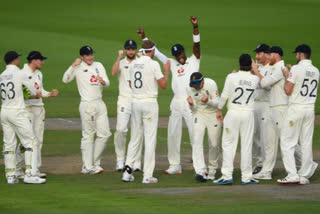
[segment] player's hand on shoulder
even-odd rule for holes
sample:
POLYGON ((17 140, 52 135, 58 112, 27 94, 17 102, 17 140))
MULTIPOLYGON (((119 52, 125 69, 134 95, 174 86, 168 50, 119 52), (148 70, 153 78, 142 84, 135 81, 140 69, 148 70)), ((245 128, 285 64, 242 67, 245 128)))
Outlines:
POLYGON ((79 58, 78 58, 72 63, 72 67, 76 67, 76 66, 80 65, 80 64, 82 60, 79 58))
POLYGON ((57 89, 53 89, 50 93, 50 97, 54 97, 58 96, 59 92, 57 89))
POLYGON ((257 74, 259 72, 258 69, 258 65, 255 61, 255 60, 252 59, 252 61, 251 70, 253 74, 257 74))
POLYGON ((146 36, 145 37, 145 32, 143 28, 139 28, 137 31, 138 36, 143 40, 146 36))
POLYGON ((191 22, 194 27, 198 26, 198 18, 195 16, 191 16, 190 20, 191 22))
POLYGON ((235 69, 230 73, 237 73, 239 71, 235 69))

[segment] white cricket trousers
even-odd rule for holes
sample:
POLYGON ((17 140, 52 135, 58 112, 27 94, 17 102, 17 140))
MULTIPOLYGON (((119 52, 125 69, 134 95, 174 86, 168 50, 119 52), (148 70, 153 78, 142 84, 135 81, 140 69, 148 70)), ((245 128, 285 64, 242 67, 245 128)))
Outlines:
POLYGON ((82 154, 83 166, 88 170, 92 170, 95 166, 100 167, 101 158, 106 145, 107 141, 111 135, 108 118, 106 104, 101 100, 96 100, 94 101, 81 101, 79 108, 81 118, 82 130, 81 148, 82 154))
POLYGON ((223 159, 221 171, 222 175, 225 179, 233 179, 234 160, 240 134, 241 142, 241 160, 240 164, 242 181, 247 181, 252 179, 252 148, 254 128, 254 111, 241 110, 240 109, 236 110, 229 110, 226 115, 224 119, 224 124, 222 142, 223 159))
MULTIPOLYGON (((280 106, 270 107, 271 117, 271 121, 273 129, 272 128, 268 129, 269 133, 268 136, 269 140, 265 148, 265 159, 263 163, 262 173, 272 173, 273 170, 276 163, 278 150, 279 142, 280 139, 281 141, 281 133, 283 132, 283 128, 284 122, 287 116, 287 112, 288 108, 285 104, 280 106)), ((301 153, 299 145, 295 148, 295 152, 297 160, 301 160, 301 153)))
POLYGON ((269 103, 267 102, 262 102, 256 101, 255 104, 254 114, 255 118, 255 128, 253 140, 252 154, 253 162, 253 168, 260 167, 262 167, 265 156, 265 151, 264 149, 266 145, 269 141, 270 139, 269 135, 270 131, 269 129, 273 128, 271 123, 271 119, 269 103))
POLYGON ((205 132, 207 128, 208 136, 208 144, 209 149, 208 154, 208 165, 209 173, 213 173, 215 174, 218 167, 219 151, 220 141, 221 125, 216 118, 216 112, 199 112, 199 111, 194 114, 193 123, 194 137, 193 141, 192 152, 193 165, 196 173, 197 174, 207 173, 207 167, 205 162, 203 144, 205 132))
MULTIPOLYGON (((117 120, 116 131, 114 137, 114 142, 117 161, 125 161, 126 145, 126 143, 128 128, 129 123, 132 112, 132 98, 130 97, 120 96, 118 97, 117 108, 117 120)), ((141 146, 138 150, 137 154, 136 155, 136 162, 141 163, 142 150, 142 146, 143 144, 141 141, 141 146)))
POLYGON ((158 104, 156 98, 144 99, 137 99, 133 98, 132 107, 131 130, 131 138, 129 143, 126 161, 126 165, 133 167, 133 163, 136 161, 137 157, 136 157, 144 137, 144 146, 145 150, 144 153, 144 157, 143 176, 148 178, 153 176, 153 173, 155 165, 155 153, 157 137, 157 132, 159 116, 159 109, 158 104))
POLYGON ((3 149, 5 166, 6 177, 10 176, 14 176, 16 171, 16 160, 15 151, 17 146, 17 142, 16 135, 18 136, 22 144, 25 149, 25 161, 26 171, 25 169, 26 174, 35 174, 34 168, 32 171, 32 149, 35 142, 35 138, 30 120, 28 118, 28 112, 24 109, 10 109, 2 108, 1 113, 1 123, 3 128, 3 132, 4 150, 3 149))
POLYGON ((300 176, 304 177, 309 178, 313 175, 318 165, 318 164, 313 161, 312 145, 313 141, 314 122, 315 116, 314 110, 314 106, 302 105, 293 105, 295 104, 289 106, 288 113, 284 123, 282 138, 280 145, 282 153, 283 161, 284 165, 289 177, 296 177, 300 176), (300 143, 302 155, 301 166, 300 170, 298 172, 296 166, 294 154, 296 149, 298 142, 300 143))
POLYGON ((180 166, 180 153, 182 133, 182 120, 184 119, 185 122, 188 129, 190 142, 192 147, 193 142, 192 131, 192 123, 193 119, 191 110, 187 101, 187 97, 180 97, 174 96, 171 102, 170 107, 170 113, 168 127, 168 159, 170 166, 180 166))

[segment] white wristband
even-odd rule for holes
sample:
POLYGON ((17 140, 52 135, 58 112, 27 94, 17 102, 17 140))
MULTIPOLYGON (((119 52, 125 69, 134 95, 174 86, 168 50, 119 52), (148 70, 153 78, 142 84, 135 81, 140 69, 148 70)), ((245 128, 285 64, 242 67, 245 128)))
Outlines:
POLYGON ((145 41, 150 40, 146 37, 142 40, 145 41))
POLYGON ((193 35, 193 42, 195 43, 199 43, 200 41, 200 34, 196 35, 193 35))

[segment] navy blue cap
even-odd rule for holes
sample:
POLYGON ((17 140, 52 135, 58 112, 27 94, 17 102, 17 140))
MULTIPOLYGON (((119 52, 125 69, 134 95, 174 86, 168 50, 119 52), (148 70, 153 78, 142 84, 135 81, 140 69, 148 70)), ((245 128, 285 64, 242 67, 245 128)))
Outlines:
POLYGON ((184 47, 180 44, 174 44, 176 45, 172 46, 171 51, 173 56, 177 56, 178 55, 184 51, 184 47))
POLYGON ((272 48, 271 46, 270 52, 273 53, 278 53, 282 58, 283 54, 283 51, 281 47, 277 46, 273 46, 272 48))
POLYGON ((270 53, 270 49, 269 45, 265 44, 259 44, 254 51, 254 52, 259 53, 257 52, 270 53))
POLYGON ((299 52, 304 53, 311 54, 311 50, 310 46, 306 45, 307 44, 304 44, 297 46, 294 52, 292 53, 296 53, 299 52))
POLYGON ((27 59, 28 61, 40 59, 41 60, 46 60, 47 58, 48 57, 44 57, 39 51, 32 51, 28 54, 27 59))
POLYGON ((10 64, 12 61, 16 59, 20 56, 22 55, 17 53, 18 52, 13 51, 9 51, 5 54, 4 59, 4 60, 6 64, 10 64))
POLYGON ((93 53, 94 53, 94 52, 92 48, 90 46, 86 45, 86 46, 81 47, 79 52, 80 52, 81 57, 83 55, 89 55, 93 53))
POLYGON ((203 76, 202 74, 198 72, 193 72, 195 73, 192 73, 190 77, 190 81, 189 86, 195 88, 199 88, 200 85, 203 80, 203 76))
POLYGON ((135 41, 133 40, 127 40, 124 45, 124 49, 137 49, 137 45, 135 41))

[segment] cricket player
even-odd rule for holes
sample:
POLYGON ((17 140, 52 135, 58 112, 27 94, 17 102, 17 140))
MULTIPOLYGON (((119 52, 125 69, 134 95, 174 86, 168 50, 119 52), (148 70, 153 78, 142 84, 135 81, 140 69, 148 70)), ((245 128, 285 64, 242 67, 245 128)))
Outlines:
POLYGON ((144 55, 139 58, 140 59, 135 60, 130 68, 130 82, 133 97, 132 102, 131 135, 130 142, 129 141, 126 164, 122 179, 125 182, 130 182, 134 181, 134 177, 132 174, 132 170, 133 164, 136 160, 136 155, 140 148, 141 140, 144 136, 145 151, 144 155, 143 178, 142 183, 146 184, 157 183, 158 179, 153 177, 153 173, 155 165, 155 152, 157 136, 158 120, 159 119, 157 98, 158 94, 158 85, 163 89, 165 89, 167 85, 170 62, 169 62, 164 66, 165 74, 162 74, 159 63, 153 60, 155 52, 155 44, 151 40, 143 41, 142 48, 144 55))
POLYGON ((78 90, 81 97, 81 100, 79 108, 82 127, 82 133, 81 146, 83 166, 82 167, 81 173, 86 174, 99 174, 103 172, 103 168, 101 166, 101 158, 107 142, 111 134, 109 126, 109 123, 106 106, 102 99, 102 92, 104 87, 108 87, 110 83, 103 65, 99 62, 95 62, 93 49, 89 46, 83 46, 80 50, 80 58, 77 58, 64 74, 63 78, 63 82, 66 83, 70 82, 74 79, 76 79, 78 90))
MULTIPOLYGON (((45 113, 44 104, 41 98, 56 97, 58 94, 58 90, 54 89, 50 92, 46 91, 43 86, 43 76, 40 70, 42 67, 47 57, 42 56, 42 54, 38 51, 31 51, 27 57, 28 63, 24 65, 22 70, 31 82, 36 90, 40 90, 42 94, 42 97, 38 99, 25 99, 26 108, 29 114, 29 117, 32 122, 33 129, 36 139, 35 144, 33 148, 33 167, 37 171, 37 176, 42 177, 46 177, 46 174, 40 172, 40 168, 42 164, 41 153, 43 142, 44 127, 45 113)), ((23 163, 21 156, 20 148, 18 146, 17 153, 17 173, 20 178, 22 173, 21 167, 22 162, 23 163)))
MULTIPOLYGON (((262 170, 266 154, 267 149, 269 155, 269 149, 270 145, 273 149, 274 141, 276 140, 275 131, 271 121, 271 116, 269 103, 270 97, 270 92, 271 88, 269 87, 261 88, 260 83, 256 90, 255 97, 255 129, 253 141, 253 163, 254 169, 253 173, 254 177, 262 170)), ((271 74, 271 68, 269 64, 270 60, 270 47, 265 44, 261 44, 254 50, 256 53, 256 59, 259 66, 258 69, 259 73, 264 77, 271 74)), ((262 173, 256 176, 263 179, 267 173, 262 173)), ((266 171, 270 166, 265 166, 266 171)), ((269 163, 268 159, 265 163, 269 163)))
MULTIPOLYGON (((133 40, 127 40, 124 45, 124 50, 120 50, 116 61, 112 67, 111 72, 113 76, 117 75, 119 82, 119 93, 117 105, 117 121, 116 130, 114 138, 114 142, 116 155, 117 159, 116 170, 119 171, 123 171, 125 161, 126 145, 126 139, 128 130, 128 126, 132 112, 132 90, 129 85, 130 76, 129 69, 136 57, 137 43, 133 40), (124 51, 126 54, 125 58, 123 58, 124 51)), ((143 139, 141 139, 141 145, 136 156, 136 160, 133 165, 133 171, 141 171, 141 159, 143 139)))
POLYGON ((258 70, 257 66, 248 54, 242 54, 239 59, 240 68, 239 72, 229 74, 226 79, 223 91, 218 106, 217 113, 217 119, 224 124, 222 141, 223 159, 221 171, 222 177, 214 181, 213 184, 222 185, 233 183, 233 166, 234 158, 236 153, 239 136, 240 133, 241 143, 241 176, 242 184, 257 184, 259 181, 252 179, 252 145, 254 130, 254 94, 259 82, 259 78, 251 73, 251 70, 258 70), (222 109, 228 100, 228 111, 223 121, 222 109))
POLYGON ((201 182, 205 182, 208 180, 214 180, 216 171, 218 167, 219 151, 220 140, 221 124, 216 117, 216 109, 218 105, 219 101, 219 94, 217 86, 214 80, 208 78, 204 78, 202 74, 198 72, 196 72, 191 75, 190 80, 190 87, 186 90, 188 90, 188 97, 187 101, 192 110, 193 114, 193 139, 192 154, 193 164, 196 174, 196 180, 201 182), (203 146, 203 141, 206 128, 208 133, 209 143, 208 160, 208 168, 205 164, 203 146))
MULTIPOLYGON (((180 44, 176 44, 170 49, 174 58, 173 59, 169 59, 156 48, 155 56, 164 64, 169 60, 171 64, 172 84, 172 89, 174 96, 170 105, 170 112, 168 128, 168 154, 169 168, 164 172, 167 174, 178 174, 182 173, 180 157, 180 151, 182 131, 182 119, 184 119, 188 129, 191 144, 192 146, 192 113, 187 102, 187 88, 189 88, 189 80, 192 73, 199 72, 200 60, 200 37, 197 17, 193 16, 190 19, 193 29, 193 55, 187 58, 184 47, 180 44)), ((146 39, 143 30, 137 33, 142 39, 146 39)))
POLYGON ((309 179, 314 173, 318 165, 313 160, 312 146, 315 114, 314 110, 317 94, 319 79, 319 69, 312 65, 312 61, 310 60, 311 54, 311 48, 307 45, 302 44, 296 47, 295 51, 298 64, 293 66, 292 67, 289 74, 284 68, 283 71, 286 81, 284 88, 285 93, 289 96, 289 104, 287 117, 285 118, 281 141, 280 145, 282 153, 282 156, 285 168, 288 174, 285 178, 278 180, 278 183, 283 184, 298 183, 301 185, 306 185, 310 183, 309 179), (299 171, 297 171, 294 155, 296 146, 298 142, 300 143, 302 155, 302 163, 299 171))
MULTIPOLYGON (((275 138, 270 140, 265 152, 265 159, 261 173, 254 176, 257 179, 261 179, 268 180, 272 179, 272 172, 276 162, 277 157, 278 145, 283 129, 283 124, 285 119, 287 115, 288 105, 288 97, 285 93, 283 89, 285 83, 285 79, 283 75, 282 70, 285 66, 283 59, 282 61, 283 51, 279 46, 273 46, 270 50, 270 75, 263 76, 258 72, 254 73, 259 77, 260 81, 260 87, 265 88, 271 87, 269 100, 271 116, 271 120, 274 127, 275 138)), ((297 148, 297 157, 299 154, 299 148, 297 148)))
POLYGON ((4 59, 7 66, 4 72, 0 76, 1 97, 2 101, 1 110, 1 122, 3 129, 4 153, 5 171, 8 184, 15 184, 20 182, 16 176, 16 163, 15 152, 17 145, 16 135, 18 136, 25 150, 25 163, 26 167, 24 179, 24 183, 33 184, 38 184, 45 183, 47 179, 43 179, 36 176, 35 169, 32 169, 32 151, 36 140, 33 131, 31 122, 29 120, 28 113, 25 107, 23 91, 24 86, 29 90, 30 94, 36 98, 41 98, 41 90, 36 90, 29 80, 27 75, 18 68, 19 64, 19 54, 14 51, 10 51, 5 54, 4 59))

